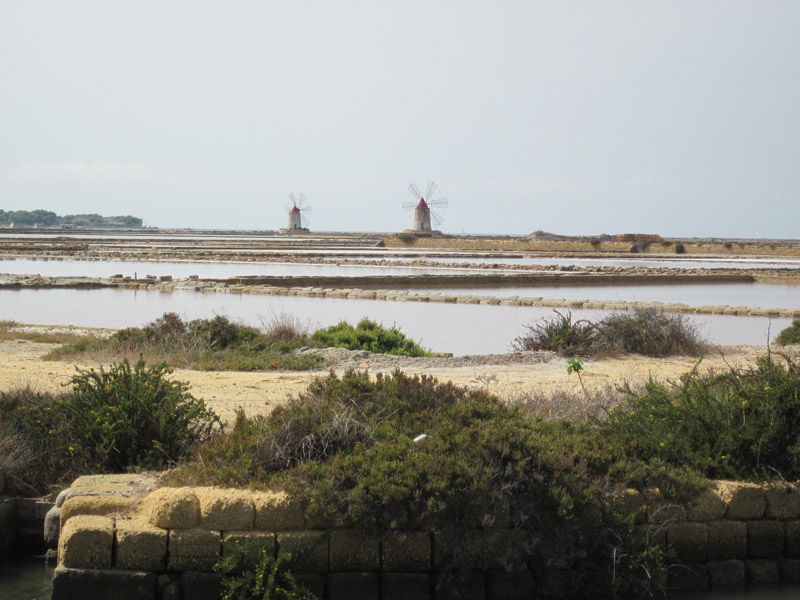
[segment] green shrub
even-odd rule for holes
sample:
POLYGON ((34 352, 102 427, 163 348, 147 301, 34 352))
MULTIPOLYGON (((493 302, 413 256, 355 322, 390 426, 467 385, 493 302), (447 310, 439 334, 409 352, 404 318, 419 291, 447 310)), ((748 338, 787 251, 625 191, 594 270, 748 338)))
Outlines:
POLYGON ((200 401, 188 393, 188 384, 166 379, 172 370, 164 364, 147 367, 141 359, 132 368, 127 359, 106 369, 80 371, 72 379, 72 394, 60 401, 60 408, 65 414, 67 427, 75 443, 69 447, 70 454, 82 454, 87 464, 102 472, 120 472, 132 467, 151 468, 162 468, 187 456, 194 445, 209 438, 221 425, 219 418, 200 401))
POLYGON ((404 334, 395 327, 388 329, 364 317, 355 327, 346 322, 341 322, 337 325, 317 331, 311 336, 311 343, 319 347, 337 347, 355 350, 365 350, 369 352, 419 357, 431 355, 413 341, 406 338, 404 334))
POLYGON ((415 244, 417 240, 417 236, 411 233, 398 233, 395 237, 407 245, 411 245, 415 244))
POLYGON ((776 343, 783 346, 791 344, 800 344, 800 319, 794 319, 791 325, 781 331, 776 339, 776 343))
POLYGON ((690 375, 679 385, 671 386, 651 381, 642 394, 631 393, 625 403, 611 410, 601 429, 609 441, 624 446, 632 459, 687 466, 708 477, 717 478, 758 479, 779 477, 793 481, 800 479, 800 368, 787 359, 785 366, 767 357, 752 368, 702 376, 690 375))
POLYGON ((224 543, 222 556, 215 570, 221 579, 223 600, 313 600, 317 597, 296 580, 290 570, 293 557, 285 553, 277 553, 273 545, 251 541, 224 543))

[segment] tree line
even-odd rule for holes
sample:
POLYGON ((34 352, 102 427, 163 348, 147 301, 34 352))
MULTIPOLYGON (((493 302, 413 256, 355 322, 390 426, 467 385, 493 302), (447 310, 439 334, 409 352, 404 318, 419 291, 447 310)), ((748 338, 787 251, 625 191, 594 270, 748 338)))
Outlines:
POLYGON ((144 221, 140 218, 128 215, 124 216, 111 216, 107 217, 97 214, 80 214, 60 216, 51 211, 39 209, 30 211, 22 210, 15 210, 7 211, 0 209, 0 224, 7 226, 22 227, 55 227, 69 225, 77 227, 105 227, 128 228, 141 228, 144 221))

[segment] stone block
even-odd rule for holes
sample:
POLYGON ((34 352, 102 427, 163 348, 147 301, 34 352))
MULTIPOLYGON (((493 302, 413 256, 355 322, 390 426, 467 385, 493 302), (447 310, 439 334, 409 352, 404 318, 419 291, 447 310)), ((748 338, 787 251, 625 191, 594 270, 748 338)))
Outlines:
POLYGON ((463 578, 458 575, 450 576, 440 575, 436 583, 436 600, 485 600, 486 596, 485 591, 485 576, 481 573, 472 573, 463 578))
POLYGON ((787 557, 792 558, 800 558, 800 520, 784 521, 784 552, 787 557))
POLYGON ((430 570, 432 563, 432 547, 430 534, 422 531, 407 531, 394 533, 383 538, 381 545, 381 568, 385 571, 402 572, 425 571, 430 570))
POLYGON ((297 583, 303 586, 313 594, 313 596, 320 600, 324 599, 325 587, 325 581, 322 575, 309 573, 305 574, 298 574, 294 576, 297 583))
POLYGON ((777 562, 780 576, 781 582, 792 583, 800 582, 800 560, 796 559, 783 558, 779 558, 777 562))
POLYGON ((143 520, 117 520, 115 540, 115 566, 120 569, 150 571, 163 571, 166 567, 167 545, 168 531, 154 526, 143 520))
POLYGON ((48 502, 40 500, 36 500, 34 504, 34 519, 38 521, 43 521, 50 510, 54 506, 52 502, 48 502))
POLYGON ((645 499, 641 492, 635 489, 626 489, 613 498, 613 506, 619 513, 626 516, 635 515, 645 509, 645 499))
POLYGON ((107 600, 112 598, 116 600, 155 600, 157 576, 153 573, 110 569, 79 569, 60 566, 54 570, 52 585, 52 598, 59 600, 107 600))
POLYGON ((70 518, 79 515, 93 515, 100 516, 124 513, 128 512, 133 505, 134 501, 133 499, 121 496, 115 496, 98 495, 94 496, 74 496, 65 501, 60 509, 60 527, 62 531, 70 518))
POLYGON ((299 530, 303 528, 305 512, 304 507, 284 492, 263 492, 254 494, 253 499, 255 514, 255 528, 260 530, 283 531, 299 530))
POLYGON ((210 573, 187 571, 180 575, 180 585, 182 593, 182 598, 186 600, 219 600, 222 594, 222 587, 218 576, 210 573))
POLYGON ((431 579, 429 573, 407 573, 409 572, 397 573, 385 572, 380 575, 382 593, 381 600, 428 600, 431 596, 431 579))
POLYGON ((490 571, 486 573, 486 596, 488 600, 527 600, 533 597, 536 590, 535 582, 532 574, 527 571, 514 572, 496 571, 490 571))
POLYGON ((726 502, 720 496, 715 489, 709 488, 700 493, 699 495, 687 503, 687 520, 692 521, 701 522, 719 520, 724 517, 728 507, 726 502))
POLYGON ((766 502, 766 518, 785 520, 788 519, 797 519, 800 515, 800 488, 796 485, 779 483, 768 485, 764 490, 766 502))
POLYGON ((169 529, 191 529, 197 527, 200 521, 200 505, 197 497, 191 488, 160 488, 149 494, 142 503, 140 510, 142 515, 154 526, 169 529))
POLYGON ((707 560, 718 561, 729 559, 744 559, 747 555, 747 525, 741 521, 733 521, 723 520, 721 521, 713 521, 708 523, 708 537, 707 560))
POLYGON ((212 572, 220 556, 221 545, 219 532, 201 529, 189 529, 187 530, 170 530, 168 540, 169 547, 167 569, 178 571, 189 571, 212 572))
POLYGON ((329 570, 329 542, 327 533, 312 531, 293 531, 291 532, 281 532, 277 534, 278 553, 290 553, 294 557, 292 570, 301 573, 323 573, 329 570))
POLYGON ((45 544, 49 548, 54 549, 58 547, 58 542, 60 530, 60 515, 61 509, 57 506, 53 506, 48 512, 45 517, 43 531, 45 544))
POLYGON ((753 559, 749 559, 745 561, 745 570, 746 582, 751 585, 777 584, 780 580, 780 576, 778 564, 777 560, 753 559))
POLYGON ((254 511, 252 494, 244 490, 213 488, 198 488, 194 491, 200 503, 200 524, 201 528, 224 531, 231 530, 239 531, 252 529, 254 521, 254 511))
POLYGON ((76 515, 68 521, 61 530, 59 542, 59 562, 62 566, 73 568, 106 569, 111 568, 113 546, 114 528, 113 521, 108 517, 89 515, 76 515))
POLYGON ((0 496, 0 558, 11 554, 16 544, 16 503, 14 498, 0 496))
POLYGON ((104 474, 80 476, 72 482, 70 487, 74 489, 83 488, 90 488, 98 486, 114 485, 125 486, 129 489, 135 485, 143 476, 133 473, 125 473, 123 474, 104 474))
POLYGON ((713 487, 724 501, 729 505, 725 515, 725 519, 757 519, 764 517, 766 506, 766 499, 763 488, 759 484, 742 482, 722 481, 712 482, 713 487))
POLYGON ((375 600, 380 598, 378 572, 344 572, 342 573, 331 573, 328 578, 328 600, 375 600))
POLYGON ((782 554, 784 547, 784 527, 782 523, 778 521, 750 521, 746 523, 748 539, 748 552, 747 556, 750 558, 763 558, 782 554))
POLYGON ((255 544, 264 549, 274 557, 276 554, 276 534, 269 532, 249 530, 250 531, 231 531, 223 533, 222 544, 222 556, 230 552, 230 548, 234 545, 250 543, 255 544))
POLYGON ((333 530, 330 535, 330 568, 331 572, 368 571, 378 571, 380 567, 380 550, 378 538, 358 530, 333 530))
POLYGON ((668 543, 673 549, 678 559, 685 563, 705 561, 706 557, 708 542, 708 528, 705 523, 693 522, 684 522, 680 523, 675 523, 669 527, 667 534, 668 543))
POLYGON ((709 579, 708 572, 705 565, 701 563, 691 563, 680 565, 673 565, 668 572, 668 586, 673 589, 685 591, 696 590, 704 590, 708 588, 709 584, 709 579))
POLYGON ((724 560, 722 561, 712 561, 706 563, 709 579, 710 588, 742 588, 745 583, 745 569, 744 562, 740 560, 724 560))

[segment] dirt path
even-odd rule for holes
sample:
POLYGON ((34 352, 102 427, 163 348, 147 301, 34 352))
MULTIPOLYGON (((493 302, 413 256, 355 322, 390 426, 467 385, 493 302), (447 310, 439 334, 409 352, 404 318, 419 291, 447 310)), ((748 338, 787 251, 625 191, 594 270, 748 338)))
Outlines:
MULTIPOLYGON (((461 385, 486 388, 504 398, 517 397, 533 390, 579 390, 578 377, 566 373, 566 359, 551 354, 475 356, 452 359, 399 359, 395 357, 338 351, 333 353, 334 369, 341 374, 346 368, 367 369, 370 373, 391 372, 397 367, 410 374, 426 374, 461 385)), ((237 408, 242 407, 248 415, 265 413, 288 397, 303 390, 314 377, 328 372, 206 372, 177 369, 172 377, 190 383, 192 394, 202 398, 226 420, 231 420, 237 408)), ((35 390, 54 392, 63 391, 76 371, 76 366, 87 369, 98 365, 58 361, 45 361, 40 358, 56 345, 20 340, 0 341, 0 390, 29 386, 35 390)), ((675 380, 695 367, 697 360, 689 357, 654 359, 634 355, 600 360, 584 360, 583 382, 589 389, 613 385, 626 381, 633 383, 644 381, 651 376, 663 380, 675 380)), ((701 371, 709 368, 724 369, 731 365, 742 366, 753 362, 766 349, 746 346, 721 348, 714 354, 703 359, 699 366, 701 371)))

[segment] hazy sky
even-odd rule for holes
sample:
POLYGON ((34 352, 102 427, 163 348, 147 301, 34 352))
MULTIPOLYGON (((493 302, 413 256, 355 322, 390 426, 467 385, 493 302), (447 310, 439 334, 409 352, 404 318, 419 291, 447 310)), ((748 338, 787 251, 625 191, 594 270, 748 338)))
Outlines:
POLYGON ((450 201, 441 230, 454 233, 529 233, 537 229, 568 234, 651 232, 669 236, 800 237, 800 1, 610 1, 228 1, 0 0, 0 209, 46 209, 63 213, 133 214, 158 227, 273 229, 286 226, 288 194, 304 192, 313 208, 311 230, 396 231, 410 226, 412 215, 402 209, 408 183, 434 180, 450 201))

